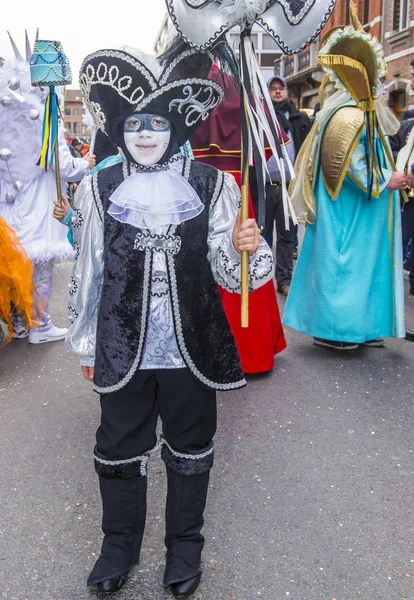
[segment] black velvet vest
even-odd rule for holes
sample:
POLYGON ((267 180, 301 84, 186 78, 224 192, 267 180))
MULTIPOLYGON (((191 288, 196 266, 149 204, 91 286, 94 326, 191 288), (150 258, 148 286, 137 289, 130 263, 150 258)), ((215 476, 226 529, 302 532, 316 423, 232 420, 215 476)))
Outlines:
POLYGON ((195 377, 208 387, 221 390, 234 389, 245 385, 237 350, 207 258, 210 204, 216 200, 223 186, 223 174, 215 168, 192 160, 188 180, 206 207, 200 215, 179 225, 169 236, 158 236, 113 219, 107 212, 110 196, 123 180, 123 166, 118 164, 103 170, 94 176, 93 188, 95 200, 104 222, 104 274, 101 300, 98 318, 95 366, 95 390, 103 394, 119 390, 130 381, 140 364, 144 348, 151 288, 152 252, 161 251, 166 252, 170 294, 173 311, 175 332, 179 349, 185 363, 195 377))

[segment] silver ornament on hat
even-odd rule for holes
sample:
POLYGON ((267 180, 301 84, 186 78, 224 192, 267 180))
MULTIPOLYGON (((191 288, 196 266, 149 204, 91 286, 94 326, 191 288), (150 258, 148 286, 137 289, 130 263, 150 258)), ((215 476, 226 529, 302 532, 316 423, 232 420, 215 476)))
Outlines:
POLYGON ((14 91, 16 91, 20 86, 20 80, 14 76, 10 78, 8 82, 8 88, 14 91))
POLYGON ((9 149, 5 148, 4 148, 0 150, 0 159, 6 162, 12 157, 12 153, 9 149))
POLYGON ((34 109, 31 109, 29 113, 29 116, 31 120, 35 120, 39 118, 40 114, 38 110, 34 109))
POLYGON ((11 193, 6 193, 5 197, 6 201, 6 202, 10 204, 15 202, 15 196, 11 193))
POLYGON ((8 107, 11 103, 11 98, 9 96, 5 96, 0 100, 0 104, 4 107, 8 107))
POLYGON ((23 187, 23 183, 21 181, 17 180, 13 183, 13 189, 19 192, 21 191, 23 187))

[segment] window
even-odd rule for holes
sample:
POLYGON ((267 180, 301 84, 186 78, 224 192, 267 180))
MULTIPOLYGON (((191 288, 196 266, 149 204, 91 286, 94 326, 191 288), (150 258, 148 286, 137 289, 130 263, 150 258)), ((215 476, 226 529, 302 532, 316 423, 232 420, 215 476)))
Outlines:
POLYGON ((71 123, 69 122, 65 124, 65 126, 68 132, 70 133, 72 129, 71 127, 71 123))
POLYGON ((278 50, 279 48, 277 44, 273 38, 269 35, 267 34, 263 34, 262 39, 262 50, 278 50))
POLYGON ((74 109, 73 112, 73 116, 79 116, 79 109, 74 109))
POLYGON ((65 110, 65 114, 66 116, 70 116, 71 114, 71 112, 70 108, 66 108, 65 110))
POLYGON ((273 67, 275 62, 279 57, 279 54, 274 54, 267 53, 265 54, 261 54, 260 59, 260 66, 265 67, 273 67))
POLYGON ((343 15, 342 20, 347 26, 350 22, 350 17, 349 2, 345 2, 342 7, 343 15))
MULTIPOLYGON (((240 35, 238 34, 230 34, 229 37, 228 42, 230 46, 235 53, 238 53, 239 49, 239 45, 240 35)), ((253 33, 252 35, 251 33, 251 39, 253 43, 255 50, 257 50, 258 44, 258 34, 253 33)))
POLYGON ((75 134, 79 134, 80 132, 79 124, 78 122, 74 122, 73 125, 73 131, 75 134))
POLYGON ((408 27, 409 13, 409 0, 394 0, 393 7, 393 31, 398 31, 406 29, 408 27))
POLYGON ((369 24, 370 21, 369 16, 369 0, 363 0, 362 5, 362 24, 365 25, 369 24))
POLYGON ((405 110, 406 106, 406 94, 404 90, 399 89, 391 92, 389 96, 389 100, 388 104, 391 109, 398 118, 400 118, 405 110))

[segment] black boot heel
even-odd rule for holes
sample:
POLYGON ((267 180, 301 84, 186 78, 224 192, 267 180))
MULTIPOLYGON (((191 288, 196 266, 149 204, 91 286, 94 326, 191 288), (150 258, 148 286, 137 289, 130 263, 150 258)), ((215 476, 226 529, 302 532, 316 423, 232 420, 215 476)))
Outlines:
POLYGON ((182 599, 188 598, 198 588, 200 581, 201 577, 200 573, 194 577, 186 581, 173 584, 170 587, 171 591, 175 598, 182 599))

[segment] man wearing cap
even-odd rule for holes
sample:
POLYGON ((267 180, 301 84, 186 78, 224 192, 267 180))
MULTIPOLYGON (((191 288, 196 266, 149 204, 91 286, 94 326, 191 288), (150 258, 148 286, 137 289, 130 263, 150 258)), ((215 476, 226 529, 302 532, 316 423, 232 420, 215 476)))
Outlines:
MULTIPOLYGON (((266 217, 264 235, 269 244, 272 244, 273 223, 275 220, 277 237, 276 248, 276 267, 275 274, 278 291, 287 296, 292 278, 294 243, 294 224, 290 220, 290 229, 286 230, 283 210, 281 176, 275 158, 271 157, 268 162, 268 172, 266 182, 266 217)), ((306 114, 298 110, 295 104, 288 96, 288 85, 285 79, 276 75, 269 79, 268 84, 269 92, 278 121, 290 139, 291 143, 287 145, 287 151, 293 165, 297 155, 311 127, 310 119, 306 114)), ((289 183, 290 175, 286 168, 286 178, 289 183)))

